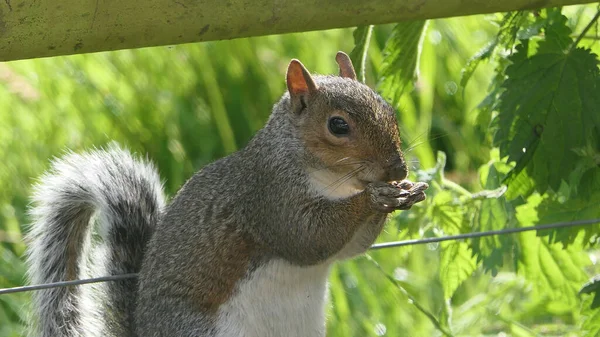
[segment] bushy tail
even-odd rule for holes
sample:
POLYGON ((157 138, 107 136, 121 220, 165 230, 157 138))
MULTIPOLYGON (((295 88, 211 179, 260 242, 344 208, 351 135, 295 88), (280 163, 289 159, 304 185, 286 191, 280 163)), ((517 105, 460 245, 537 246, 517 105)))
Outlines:
MULTIPOLYGON (((146 246, 154 229, 164 205, 164 199, 159 176, 151 164, 134 158, 127 152, 114 145, 105 151, 98 150, 80 155, 71 153, 53 163, 51 170, 42 178, 35 191, 31 213, 33 220, 27 239, 29 247, 28 252, 29 274, 31 283, 36 284, 99 276, 139 272, 146 246)), ((33 292, 34 320, 31 335, 37 337, 133 336, 133 314, 137 291, 137 280, 114 281, 92 287, 88 285, 57 288, 33 292)))

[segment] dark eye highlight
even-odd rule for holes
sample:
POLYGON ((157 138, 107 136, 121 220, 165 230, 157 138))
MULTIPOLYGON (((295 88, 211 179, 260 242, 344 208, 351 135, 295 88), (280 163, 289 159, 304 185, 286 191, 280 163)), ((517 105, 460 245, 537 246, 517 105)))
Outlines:
POLYGON ((349 125, 343 118, 335 116, 337 117, 331 117, 328 122, 328 128, 331 133, 336 136, 340 136, 347 135, 349 132, 349 125))

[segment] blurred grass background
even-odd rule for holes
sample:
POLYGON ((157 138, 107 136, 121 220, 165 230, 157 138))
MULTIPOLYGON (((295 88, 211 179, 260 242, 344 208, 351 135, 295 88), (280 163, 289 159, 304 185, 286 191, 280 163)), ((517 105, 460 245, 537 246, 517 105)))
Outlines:
MULTIPOLYGON (((114 140, 139 153, 147 154, 158 165, 168 193, 172 195, 192 173, 204 165, 243 146, 264 123, 273 105, 285 89, 285 70, 290 58, 298 58, 314 73, 337 73, 334 57, 337 50, 349 52, 353 48, 352 30, 346 29, 204 43, 0 63, 0 236, 0 288, 23 285, 25 269, 21 257, 25 248, 22 238, 27 222, 26 211, 32 184, 48 166, 50 158, 63 154, 66 149, 78 151, 102 146, 114 140)), ((465 89, 460 86, 461 70, 465 63, 494 36, 497 28, 482 16, 430 21, 419 66, 419 80, 411 94, 404 95, 400 102, 399 114, 404 142, 413 169, 434 167, 436 150, 448 153, 448 177, 468 187, 474 184, 477 168, 488 160, 489 150, 481 145, 483 135, 478 133, 475 107, 485 96, 493 71, 490 65, 482 64, 465 89)), ((412 306, 404 295, 367 260, 342 263, 332 272, 328 336, 434 336, 438 334, 429 320, 412 306)), ((532 314, 521 298, 528 289, 514 274, 501 274, 494 278, 479 274, 461 287, 448 315, 454 315, 454 323, 465 336, 500 336, 497 331, 528 332, 513 320, 548 323, 543 313, 532 314)), ((436 313, 446 310, 438 277, 436 245, 381 250, 370 255, 408 289, 416 293, 418 301, 436 313)), ((0 296, 0 337, 19 336, 27 313, 28 293, 0 296)), ((383 48, 392 26, 383 26, 375 28, 367 70, 367 82, 375 87, 383 48)), ((401 221, 392 221, 379 241, 397 240, 403 237, 401 221)))

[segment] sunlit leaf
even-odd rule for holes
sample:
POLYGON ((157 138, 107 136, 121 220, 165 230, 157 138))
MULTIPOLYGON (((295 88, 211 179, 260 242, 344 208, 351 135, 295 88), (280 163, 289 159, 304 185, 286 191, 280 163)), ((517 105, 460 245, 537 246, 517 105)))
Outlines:
MULTIPOLYGON (((581 246, 572 245, 566 248, 559 244, 552 244, 545 238, 537 236, 535 232, 524 232, 518 234, 519 248, 519 260, 518 267, 519 271, 533 286, 533 292, 535 297, 561 302, 564 309, 578 306, 577 294, 581 286, 588 278, 584 270, 585 266, 589 264, 589 259, 581 249, 581 246)), ((531 226, 539 221, 535 208, 542 200, 540 196, 534 195, 528 199, 528 204, 517 207, 517 216, 520 226, 531 226)))
MULTIPOLYGON (((503 264, 505 256, 513 253, 515 242, 513 237, 509 235, 503 235, 501 236, 491 236, 472 239, 471 244, 472 249, 477 258, 477 261, 481 261, 485 270, 491 271, 494 276, 503 264)), ((498 230, 515 227, 514 216, 514 209, 506 200, 504 196, 494 198, 487 198, 482 201, 475 221, 474 230, 479 232, 484 231, 498 230)), ((503 173, 510 169, 507 165, 501 162, 496 162, 483 167, 480 171, 480 175, 486 177, 482 184, 485 189, 494 189, 501 186, 503 173)))
POLYGON ((387 41, 383 51, 384 57, 379 75, 380 79, 378 88, 382 95, 393 103, 397 103, 401 96, 412 84, 415 74, 421 49, 421 38, 425 30, 426 25, 426 21, 409 21, 399 23, 395 26, 390 37, 387 41))
POLYGON ((600 308, 591 309, 591 307, 593 302, 596 302, 597 295, 592 301, 592 297, 586 298, 584 302, 583 300, 581 314, 583 318, 581 323, 582 337, 596 337, 600 336, 600 308))
POLYGON ((466 243, 461 242, 445 243, 441 247, 440 276, 440 281, 442 282, 445 299, 450 299, 456 290, 466 279, 472 275, 476 268, 476 262, 466 243))
POLYGON ((356 72, 359 81, 365 83, 365 70, 368 50, 372 33, 373 28, 372 24, 367 26, 360 26, 355 29, 353 33, 354 41, 355 45, 349 56, 350 56, 356 72))
POLYGON ((469 80, 473 74, 480 62, 489 59, 492 55, 498 43, 498 39, 495 39, 489 43, 485 46, 474 56, 469 60, 463 69, 461 73, 461 78, 460 83, 462 87, 466 86, 469 80))
POLYGON ((443 229, 445 234, 457 234, 462 232, 464 212, 460 208, 453 204, 454 197, 452 193, 448 191, 442 191, 437 193, 433 199, 431 210, 431 220, 439 227, 443 229))
MULTIPOLYGON (((598 189, 595 194, 585 197, 574 197, 562 202, 553 198, 545 199, 537 208, 539 220, 538 224, 545 224, 561 222, 569 222, 579 220, 596 219, 600 218, 600 192, 598 189)), ((559 242, 564 245, 568 245, 573 243, 581 233, 585 234, 584 244, 590 244, 596 241, 591 239, 597 237, 600 232, 600 222, 595 225, 587 225, 579 227, 563 228, 543 231, 539 234, 547 236, 550 242, 559 242)))

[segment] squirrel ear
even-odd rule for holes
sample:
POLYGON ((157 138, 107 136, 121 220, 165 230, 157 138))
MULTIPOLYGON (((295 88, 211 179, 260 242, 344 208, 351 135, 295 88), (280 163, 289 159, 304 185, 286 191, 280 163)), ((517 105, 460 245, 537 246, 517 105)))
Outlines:
POLYGON ((336 62, 338 63, 339 67, 339 76, 356 80, 356 74, 351 60, 347 54, 341 51, 339 51, 336 56, 336 62))
POLYGON ((288 67, 286 77, 287 83, 287 87, 289 92, 292 97, 316 91, 318 88, 313 79, 308 71, 300 61, 294 58, 290 63, 288 67))

